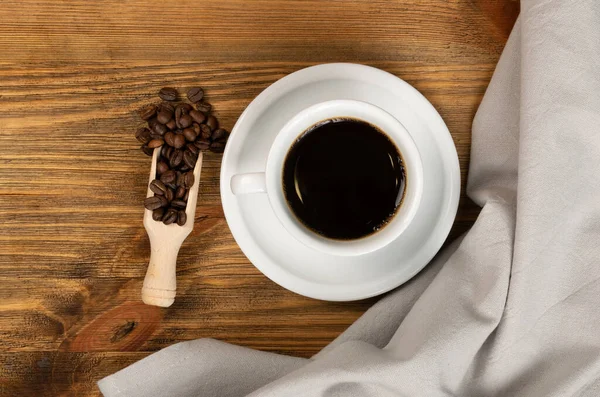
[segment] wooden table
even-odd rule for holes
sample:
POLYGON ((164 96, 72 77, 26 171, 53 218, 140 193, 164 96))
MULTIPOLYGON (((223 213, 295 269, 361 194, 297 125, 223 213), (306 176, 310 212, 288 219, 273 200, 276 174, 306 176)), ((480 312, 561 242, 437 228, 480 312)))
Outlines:
MULTIPOLYGON (((469 154, 471 122, 519 9, 513 0, 261 0, 177 1, 137 0, 77 1, 5 0, 0 3, 0 271, 0 392, 1 396, 99 395, 95 381, 173 343, 207 336, 266 351, 309 357, 326 345, 366 310, 376 299, 351 303, 326 303, 298 296, 274 284, 253 267, 235 244, 223 216, 219 195, 220 155, 206 155, 194 230, 181 249, 178 264, 178 297, 170 309, 144 306, 139 299, 148 258, 149 243, 142 225, 142 206, 150 161, 139 150, 133 134, 139 122, 134 111, 154 99, 159 87, 203 85, 223 125, 230 129, 249 102, 267 86, 290 72, 318 63, 339 61, 364 63, 392 72, 415 86, 435 105, 448 125, 458 149, 465 179, 469 154)), ((463 197, 452 237, 467 229, 478 213, 476 206, 463 197)))

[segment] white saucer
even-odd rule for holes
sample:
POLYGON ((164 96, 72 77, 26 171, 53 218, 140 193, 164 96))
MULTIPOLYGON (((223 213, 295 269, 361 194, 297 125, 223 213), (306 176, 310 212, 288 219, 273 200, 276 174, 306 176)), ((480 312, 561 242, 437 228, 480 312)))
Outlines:
POLYGON ((245 110, 234 127, 225 150, 221 171, 221 196, 225 215, 233 236, 244 253, 259 270, 276 283, 301 295, 323 300, 342 301, 362 299, 386 292, 402 284, 414 276, 432 259, 444 242, 452 226, 457 210, 460 191, 460 170, 455 146, 445 123, 431 104, 412 86, 391 74, 368 66, 353 64, 325 64, 307 68, 286 76, 263 91, 245 110), (287 232, 273 213, 266 194, 235 196, 230 191, 230 176, 240 173, 264 171, 268 152, 277 133, 292 116, 313 104, 334 99, 351 99, 369 102, 387 111, 402 123, 411 134, 420 152, 423 164, 424 182, 422 203, 413 221, 401 236, 383 249, 357 257, 344 257, 325 254, 311 249, 297 241, 287 232))

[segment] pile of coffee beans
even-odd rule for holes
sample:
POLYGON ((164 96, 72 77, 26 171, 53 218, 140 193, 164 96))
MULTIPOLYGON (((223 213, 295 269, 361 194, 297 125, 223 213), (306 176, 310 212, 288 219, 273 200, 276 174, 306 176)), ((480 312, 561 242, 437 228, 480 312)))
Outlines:
POLYGON ((217 118, 211 114, 212 107, 208 102, 203 102, 204 92, 200 87, 190 88, 187 92, 188 102, 179 101, 179 93, 175 88, 165 87, 160 90, 158 95, 164 101, 157 105, 153 104, 146 106, 139 111, 140 116, 148 125, 137 130, 136 139, 142 143, 141 150, 151 157, 155 148, 161 148, 156 168, 156 178, 150 183, 149 187, 155 195, 144 200, 145 208, 151 211, 153 219, 168 225, 174 223, 183 226, 187 220, 185 211, 190 190, 195 181, 193 171, 200 152, 208 150, 217 153, 223 153, 229 134, 227 130, 220 128, 217 118))

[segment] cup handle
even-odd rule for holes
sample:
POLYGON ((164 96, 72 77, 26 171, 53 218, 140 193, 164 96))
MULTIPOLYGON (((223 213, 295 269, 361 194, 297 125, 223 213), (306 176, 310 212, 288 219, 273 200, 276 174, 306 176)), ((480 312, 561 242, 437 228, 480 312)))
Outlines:
POLYGON ((234 195, 241 195, 259 193, 267 193, 266 184, 266 177, 264 172, 259 172, 257 173, 253 173, 239 174, 233 175, 230 181, 230 186, 231 190, 234 195))

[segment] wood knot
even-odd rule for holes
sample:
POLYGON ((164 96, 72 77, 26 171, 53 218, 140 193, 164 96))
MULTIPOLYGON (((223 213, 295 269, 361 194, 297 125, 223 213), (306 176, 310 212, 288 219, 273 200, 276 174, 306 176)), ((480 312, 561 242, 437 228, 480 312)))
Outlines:
POLYGON ((126 323, 120 326, 116 327, 114 333, 111 338, 111 342, 114 343, 118 342, 132 332, 135 328, 137 324, 135 321, 127 321, 126 323))
POLYGON ((137 303, 130 302, 118 306, 98 316, 77 332, 73 339, 66 340, 61 346, 62 351, 80 352, 101 351, 135 351, 147 341, 159 325, 162 318, 162 312, 160 308, 137 303))

